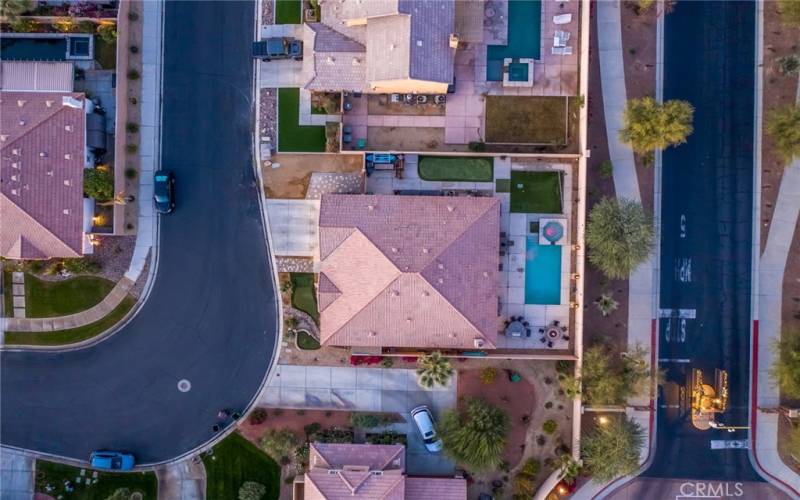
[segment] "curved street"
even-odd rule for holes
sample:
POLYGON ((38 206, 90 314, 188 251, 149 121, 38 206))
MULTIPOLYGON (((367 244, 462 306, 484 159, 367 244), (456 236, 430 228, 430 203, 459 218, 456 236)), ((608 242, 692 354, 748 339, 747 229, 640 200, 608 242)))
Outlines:
POLYGON ((2 352, 2 405, 0 436, 3 444, 86 461, 91 450, 104 448, 131 451, 140 464, 163 462, 190 451, 213 437, 212 427, 221 408, 244 410, 259 389, 271 362, 276 340, 276 298, 260 214, 256 179, 253 174, 251 136, 253 119, 251 42, 253 37, 254 7, 252 2, 166 2, 164 42, 162 147, 161 166, 176 173, 177 208, 173 214, 161 217, 158 271, 149 297, 137 315, 120 331, 94 347, 65 353, 2 352), (184 378, 192 384, 189 392, 178 391, 178 382, 184 378))

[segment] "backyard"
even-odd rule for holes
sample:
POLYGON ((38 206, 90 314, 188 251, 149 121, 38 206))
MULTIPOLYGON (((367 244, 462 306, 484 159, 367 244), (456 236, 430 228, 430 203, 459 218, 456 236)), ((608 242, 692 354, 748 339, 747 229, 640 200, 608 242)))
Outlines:
POLYGON ((292 291, 292 306, 310 315, 318 325, 319 323, 319 313, 317 305, 313 273, 291 273, 292 291))
POLYGON ((303 199, 306 195, 311 177, 314 172, 329 173, 359 173, 363 171, 364 165, 363 157, 352 154, 317 154, 313 155, 303 154, 280 153, 272 156, 273 165, 262 167, 262 172, 265 194, 269 198, 294 199, 303 199), (279 168, 273 168, 275 164, 281 165, 279 168))
POLYGON ((35 332, 17 332, 9 331, 5 332, 5 344, 10 345, 46 345, 50 346, 71 344, 91 338, 104 332, 118 323, 130 310, 136 302, 134 298, 128 296, 113 310, 105 317, 93 323, 79 327, 57 331, 35 332))
POLYGON ((79 276, 63 281, 47 281, 37 278, 31 274, 25 274, 26 316, 32 318, 54 317, 67 315, 83 311, 92 307, 102 301, 114 286, 113 282, 103 278, 92 276, 79 276))
POLYGON ((238 433, 234 432, 213 448, 213 454, 203 456, 207 479, 206 498, 211 499, 234 499, 239 498, 239 490, 244 482, 249 481, 259 483, 266 487, 267 492, 261 500, 272 500, 278 498, 280 489, 280 467, 275 461, 238 433))
POLYGON ((127 489, 133 493, 137 492, 141 494, 142 500, 157 500, 157 480, 155 474, 151 472, 110 473, 94 471, 41 460, 36 460, 35 487, 36 492, 50 495, 50 498, 66 498, 84 500, 106 500, 119 489, 127 489), (70 492, 66 492, 67 485, 74 490, 70 492))
POLYGON ((419 177, 427 181, 447 181, 456 182, 460 181, 473 182, 491 182, 493 178, 493 162, 491 158, 448 157, 422 156, 419 159, 418 169, 419 177))
MULTIPOLYGON (((278 151, 283 152, 324 152, 326 144, 325 126, 299 126, 299 88, 280 88, 278 92, 278 151)), ((279 6, 286 2, 278 2, 279 6)))
POLYGON ((568 138, 568 125, 567 121, 568 99, 563 97, 521 96, 486 96, 486 113, 485 117, 486 143, 549 145, 566 145, 568 138))
POLYGON ((562 181, 560 172, 545 172, 511 171, 511 197, 510 208, 512 213, 538 213, 553 214, 562 212, 562 181))

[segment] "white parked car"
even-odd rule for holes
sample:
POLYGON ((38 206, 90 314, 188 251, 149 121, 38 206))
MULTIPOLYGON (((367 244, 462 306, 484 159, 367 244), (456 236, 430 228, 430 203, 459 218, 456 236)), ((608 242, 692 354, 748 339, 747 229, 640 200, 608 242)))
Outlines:
POLYGON ((441 451, 443 445, 442 441, 438 436, 436 432, 433 416, 428 407, 423 405, 415 408, 411 411, 411 415, 415 423, 423 438, 424 443, 428 451, 432 453, 436 453, 441 451))

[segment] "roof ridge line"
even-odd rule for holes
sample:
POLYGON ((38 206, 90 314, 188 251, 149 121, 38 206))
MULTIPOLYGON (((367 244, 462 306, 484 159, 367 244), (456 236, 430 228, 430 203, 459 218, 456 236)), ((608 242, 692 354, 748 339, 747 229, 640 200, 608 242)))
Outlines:
MULTIPOLYGON (((17 210, 30 220, 35 225, 40 228, 61 245, 74 255, 74 257, 80 257, 83 255, 74 249, 54 233, 47 227, 16 203, 4 193, 0 192, 0 200, 5 199, 17 210)), ((36 248, 40 250, 37 245, 36 248)), ((30 242, 31 239, 27 238, 30 242)))
POLYGON ((423 281, 429 285, 443 300, 447 304, 463 318, 478 334, 483 340, 492 345, 492 347, 496 347, 494 343, 490 341, 486 336, 470 319, 466 317, 462 311, 458 308, 439 291, 437 287, 432 284, 425 278, 421 272, 417 273, 423 281))
MULTIPOLYGON (((7 144, 3 145, 2 149, 6 149, 10 147, 23 138, 27 136, 34 131, 47 122, 52 119, 57 115, 65 110, 63 103, 60 108, 45 117, 29 129, 7 144)), ((69 94, 73 97, 75 97, 71 95, 76 93, 74 92, 59 92, 63 96, 69 94)), ((6 93, 16 92, 21 93, 26 93, 19 91, 10 91, 6 93)), ((32 91, 31 93, 38 93, 38 91, 32 91)))

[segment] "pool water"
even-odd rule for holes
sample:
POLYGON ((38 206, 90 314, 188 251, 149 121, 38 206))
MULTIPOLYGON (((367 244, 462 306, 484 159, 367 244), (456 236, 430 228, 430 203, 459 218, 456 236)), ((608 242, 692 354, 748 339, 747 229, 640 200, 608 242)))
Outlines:
POLYGON ((2 41, 0 50, 4 60, 50 61, 62 61, 66 60, 67 50, 67 38, 30 38, 2 37, 2 41))
POLYGON ((562 246, 552 245, 543 246, 538 244, 538 234, 527 235, 526 245, 525 290, 525 304, 560 305, 561 287, 561 258, 562 246))
POLYGON ((502 81, 503 77, 502 68, 504 59, 508 58, 515 59, 525 58, 540 59, 541 51, 541 13, 542 9, 541 0, 516 0, 508 2, 508 30, 507 45, 488 45, 487 50, 487 81, 502 81))
POLYGON ((511 63, 509 66, 509 81, 527 81, 528 77, 528 63, 511 63))

